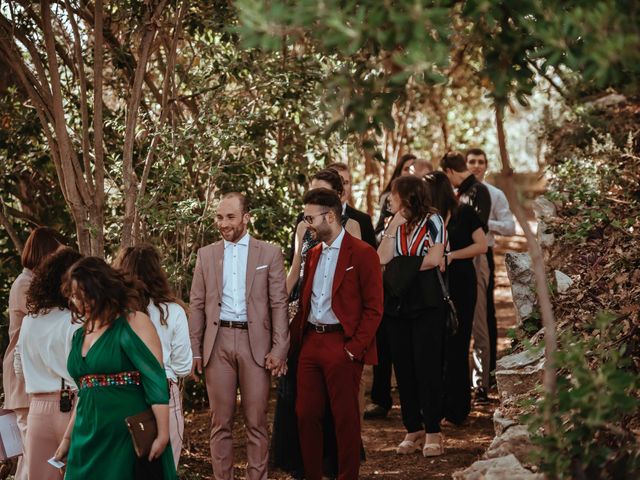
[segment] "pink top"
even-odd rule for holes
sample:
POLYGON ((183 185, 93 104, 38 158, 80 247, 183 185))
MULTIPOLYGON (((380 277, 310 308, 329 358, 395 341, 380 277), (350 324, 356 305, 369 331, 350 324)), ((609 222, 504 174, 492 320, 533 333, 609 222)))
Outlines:
POLYGON ((20 330, 23 319, 27 312, 26 301, 26 294, 32 280, 33 275, 31 270, 25 268, 22 272, 16 279, 11 287, 9 299, 9 344, 5 353, 3 361, 3 387, 5 395, 5 399, 4 408, 9 409, 29 408, 29 400, 25 390, 24 378, 20 375, 16 375, 13 367, 14 353, 19 337, 20 330))

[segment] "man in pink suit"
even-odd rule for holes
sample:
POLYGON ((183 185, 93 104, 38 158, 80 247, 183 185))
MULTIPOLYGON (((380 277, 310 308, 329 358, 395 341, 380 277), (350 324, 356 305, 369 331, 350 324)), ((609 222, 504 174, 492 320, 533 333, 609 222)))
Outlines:
POLYGON ((233 480, 233 454, 232 431, 237 389, 239 384, 247 434, 247 478, 251 480, 267 480, 268 448, 267 412, 270 381, 269 372, 279 375, 285 372, 289 341, 287 306, 286 279, 282 253, 279 247, 255 239, 248 234, 247 229, 250 217, 245 196, 234 192, 223 196, 217 209, 216 224, 224 239, 199 249, 191 288, 189 328, 194 359, 194 373, 201 374, 203 370, 212 414, 210 445, 215 480, 233 480))

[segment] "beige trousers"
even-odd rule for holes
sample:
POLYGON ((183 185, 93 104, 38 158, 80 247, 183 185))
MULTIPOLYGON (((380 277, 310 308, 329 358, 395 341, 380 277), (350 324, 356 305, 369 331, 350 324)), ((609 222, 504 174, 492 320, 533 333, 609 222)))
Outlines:
POLYGON ((60 396, 59 392, 36 394, 30 396, 30 405, 28 417, 28 428, 25 447, 28 454, 28 478, 35 480, 61 480, 63 476, 63 471, 49 464, 48 460, 53 457, 59 445, 63 438, 73 410, 66 412, 60 412, 59 405, 60 396))
POLYGON ((210 360, 205 369, 205 377, 211 412, 211 424, 210 445, 213 471, 215 480, 233 480, 233 444, 232 433, 238 386, 239 386, 247 436, 247 470, 246 479, 251 480, 267 480, 269 441, 267 423, 267 414, 270 379, 269 371, 255 363, 250 349, 248 331, 240 329, 221 327, 218 331, 210 360))
POLYGON ((487 317, 487 291, 490 273, 486 254, 482 254, 474 257, 474 264, 476 272, 477 286, 477 297, 474 314, 472 333, 474 341, 473 356, 472 384, 474 388, 481 387, 488 389, 490 380, 490 341, 487 317))
POLYGON ((26 444, 27 438, 27 428, 29 408, 21 408, 19 409, 13 409, 17 418, 17 423, 20 431, 23 447, 23 455, 19 457, 15 477, 14 475, 14 480, 28 480, 28 457, 26 444))
POLYGON ((182 401, 181 392, 178 383, 170 381, 169 424, 170 440, 176 469, 177 470, 182 448, 184 435, 184 418, 182 408, 182 401))

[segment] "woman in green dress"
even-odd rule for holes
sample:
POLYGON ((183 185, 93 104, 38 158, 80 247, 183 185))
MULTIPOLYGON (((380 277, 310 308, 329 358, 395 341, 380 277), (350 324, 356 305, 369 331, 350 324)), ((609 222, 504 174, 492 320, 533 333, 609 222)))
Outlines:
POLYGON ((67 364, 69 372, 79 387, 78 401, 64 438, 54 457, 62 460, 68 453, 65 479, 70 480, 130 479, 141 478, 140 468, 149 468, 148 460, 160 473, 146 478, 177 479, 169 441, 169 390, 162 360, 161 344, 155 329, 149 318, 138 310, 140 300, 130 281, 97 257, 87 257, 75 263, 67 273, 63 287, 75 319, 83 322, 83 327, 75 332, 67 364), (129 432, 124 419, 149 409, 153 411, 159 431, 147 459, 137 459, 129 432))

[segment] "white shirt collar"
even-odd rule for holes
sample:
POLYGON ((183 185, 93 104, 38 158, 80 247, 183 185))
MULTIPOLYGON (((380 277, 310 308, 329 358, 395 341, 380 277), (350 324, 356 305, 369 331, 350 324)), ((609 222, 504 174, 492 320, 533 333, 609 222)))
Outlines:
POLYGON ((237 245, 248 246, 249 242, 250 236, 248 232, 246 232, 244 236, 238 241, 234 243, 235 242, 230 242, 226 240, 224 240, 224 247, 225 249, 229 246, 237 245))
POLYGON ((340 233, 329 247, 325 242, 322 242, 322 247, 323 251, 327 249, 340 249, 341 244, 345 234, 345 229, 341 227, 341 231, 340 233))
POLYGON ((342 214, 344 215, 346 213, 347 203, 346 201, 342 203, 342 214))

